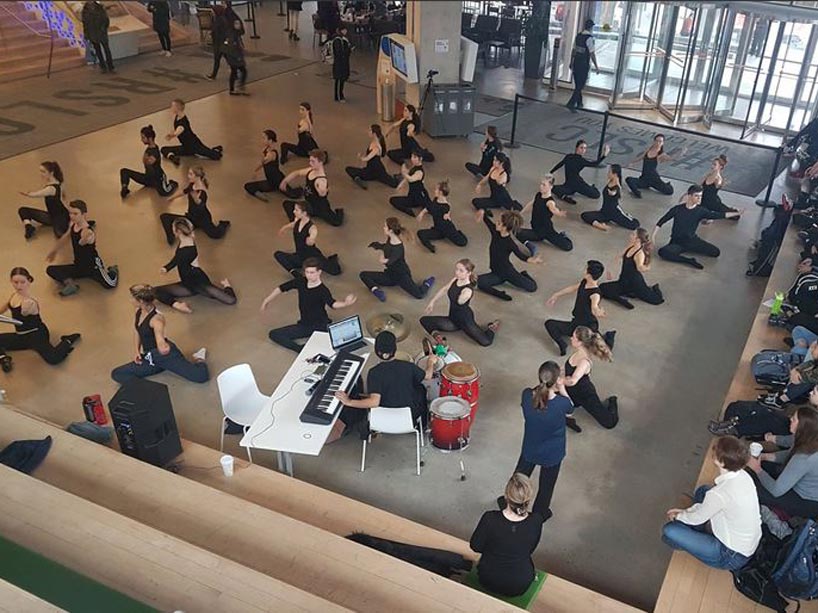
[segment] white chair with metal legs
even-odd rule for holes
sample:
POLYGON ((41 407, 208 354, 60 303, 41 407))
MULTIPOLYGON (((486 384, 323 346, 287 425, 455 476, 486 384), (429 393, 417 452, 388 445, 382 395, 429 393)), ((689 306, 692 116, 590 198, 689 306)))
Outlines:
MULTIPOLYGON (((228 419, 242 427, 245 434, 265 405, 271 398, 262 394, 258 388, 255 377, 249 364, 240 364, 228 368, 217 376, 217 383, 224 417, 221 423, 220 444, 220 450, 223 450, 224 436, 225 427, 228 419)), ((252 464, 251 450, 248 445, 247 450, 248 458, 252 464)))
MULTIPOLYGON (((411 407, 405 407, 395 408, 375 407, 370 409, 369 420, 370 431, 382 434, 415 434, 416 444, 416 474, 421 475, 421 448, 424 444, 422 430, 422 423, 419 417, 417 423, 413 422, 411 407)), ((367 437, 363 442, 361 464, 361 473, 365 470, 367 444, 371 441, 371 437, 367 437)))

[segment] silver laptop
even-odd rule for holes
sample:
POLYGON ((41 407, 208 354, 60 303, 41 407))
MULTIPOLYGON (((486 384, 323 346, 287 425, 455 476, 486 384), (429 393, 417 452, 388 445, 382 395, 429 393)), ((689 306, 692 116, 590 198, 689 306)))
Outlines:
POLYGON ((367 346, 364 338, 360 319, 358 315, 354 315, 340 321, 329 324, 327 328, 330 338, 331 346, 336 352, 343 351, 354 352, 367 346))

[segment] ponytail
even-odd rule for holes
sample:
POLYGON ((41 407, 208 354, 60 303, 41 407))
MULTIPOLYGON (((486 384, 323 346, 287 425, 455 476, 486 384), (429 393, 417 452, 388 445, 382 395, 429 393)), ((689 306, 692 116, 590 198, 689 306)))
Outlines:
POLYGON ((612 164, 610 167, 611 172, 616 176, 619 186, 621 187, 623 183, 622 174, 622 170, 621 165, 617 164, 612 164))
POLYGON ((558 364, 552 361, 546 361, 540 365, 538 373, 539 385, 533 389, 533 400, 535 408, 540 409, 545 409, 547 405, 549 397, 549 392, 556 384, 560 374, 560 368, 558 364))
POLYGON ((641 244, 642 250, 645 257, 645 266, 650 263, 653 247, 653 243, 648 232, 645 228, 639 227, 636 231, 639 240, 641 244))
POLYGON ((612 354, 611 350, 601 335, 585 326, 578 326, 574 333, 577 339, 585 350, 595 357, 605 361, 612 361, 612 354))
POLYGON ((301 102, 300 105, 302 107, 306 110, 309 118, 310 123, 314 125, 313 112, 312 114, 311 104, 308 102, 301 102))
POLYGON ((386 154, 386 142, 382 130, 381 126, 378 124, 371 124, 370 128, 372 132, 376 137, 379 143, 381 150, 381 158, 386 154))
POLYGON ((203 184, 204 184, 205 188, 209 188, 209 183, 206 177, 205 171, 202 166, 196 166, 191 169, 194 175, 195 176, 200 179, 203 184))
POLYGON ((54 177, 61 185, 64 181, 64 176, 62 170, 60 166, 57 162, 53 161, 45 161, 41 163, 41 166, 54 176, 54 177))

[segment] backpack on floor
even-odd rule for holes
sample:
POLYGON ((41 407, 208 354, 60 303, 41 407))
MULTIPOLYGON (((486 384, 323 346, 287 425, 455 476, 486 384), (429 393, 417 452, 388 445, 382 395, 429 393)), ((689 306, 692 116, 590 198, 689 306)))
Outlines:
POLYGON ((775 583, 772 578, 778 556, 782 546, 782 542, 770 532, 766 526, 762 525, 762 538, 752 558, 740 569, 732 571, 734 586, 741 594, 753 601, 780 613, 785 613, 787 602, 779 593, 775 583))
POLYGON ((778 558, 778 562, 772 577, 781 595, 793 599, 812 599, 818 597, 818 571, 816 559, 818 552, 818 525, 810 518, 799 531, 786 540, 778 558))
POLYGON ((724 413, 724 420, 735 420, 735 428, 739 437, 762 438, 767 431, 777 435, 786 435, 790 433, 789 429, 790 421, 786 411, 768 407, 756 401, 734 401, 727 406, 724 413))
POLYGON ((795 354, 774 350, 764 350, 754 355, 751 361, 751 369, 754 379, 759 385, 766 386, 784 386, 788 384, 790 375, 790 370, 801 362, 801 357, 795 354))
POLYGON ((780 206, 775 208, 773 219, 767 228, 762 231, 760 238, 757 242, 755 259, 750 262, 746 275, 753 276, 769 277, 792 215, 792 205, 789 200, 785 198, 784 203, 780 206))

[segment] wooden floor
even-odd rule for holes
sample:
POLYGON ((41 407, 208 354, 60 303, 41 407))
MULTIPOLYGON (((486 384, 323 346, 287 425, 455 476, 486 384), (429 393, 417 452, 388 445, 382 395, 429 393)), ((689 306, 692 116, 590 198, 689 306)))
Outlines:
MULTIPOLYGON (((655 608, 655 613, 763 613, 769 611, 765 606, 756 605, 734 589, 730 572, 708 568, 686 553, 674 552, 655 608)), ((782 340, 786 333, 782 328, 768 326, 769 308, 760 305, 723 407, 736 400, 746 400, 755 398, 759 392, 751 373, 750 365, 752 357, 763 349, 786 347, 782 340)), ((796 235, 797 230, 791 227, 782 246, 765 294, 765 299, 771 297, 775 291, 783 291, 790 286, 796 275, 796 267, 800 250, 796 235)), ((711 484, 718 473, 712 461, 712 445, 706 453, 697 484, 711 484)), ((812 613, 818 612, 818 603, 803 603, 801 612, 812 613)))
POLYGON ((0 580, 0 613, 59 613, 64 612, 64 610, 40 599, 37 597, 1 579, 0 580))

